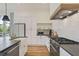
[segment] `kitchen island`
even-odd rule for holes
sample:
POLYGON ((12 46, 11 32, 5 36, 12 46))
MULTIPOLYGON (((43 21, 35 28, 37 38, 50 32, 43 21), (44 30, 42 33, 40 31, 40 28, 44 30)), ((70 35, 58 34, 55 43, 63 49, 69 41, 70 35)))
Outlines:
POLYGON ((0 56, 18 56, 19 54, 19 45, 20 41, 18 40, 11 40, 7 38, 6 39, 0 38, 0 56))

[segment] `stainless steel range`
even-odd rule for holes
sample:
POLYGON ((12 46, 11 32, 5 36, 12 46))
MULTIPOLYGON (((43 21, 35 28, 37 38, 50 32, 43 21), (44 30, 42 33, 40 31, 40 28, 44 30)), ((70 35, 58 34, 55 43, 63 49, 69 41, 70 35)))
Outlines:
POLYGON ((52 39, 50 39, 50 55, 53 56, 59 56, 59 47, 60 49, 59 43, 52 39))
POLYGON ((50 39, 50 55, 55 56, 59 56, 60 54, 60 45, 63 44, 79 44, 79 42, 74 41, 63 37, 57 37, 59 38, 54 38, 50 39))

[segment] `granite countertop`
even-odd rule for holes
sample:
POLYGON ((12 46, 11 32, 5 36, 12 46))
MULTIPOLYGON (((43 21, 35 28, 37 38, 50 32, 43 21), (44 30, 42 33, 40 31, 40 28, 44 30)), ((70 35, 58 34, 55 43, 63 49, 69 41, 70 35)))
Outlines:
POLYGON ((60 46, 71 55, 74 56, 79 56, 79 44, 61 44, 60 46))
POLYGON ((9 48, 15 44, 20 42, 20 40, 16 40, 4 39, 1 38, 0 41, 0 52, 2 52, 6 50, 8 48, 9 48))

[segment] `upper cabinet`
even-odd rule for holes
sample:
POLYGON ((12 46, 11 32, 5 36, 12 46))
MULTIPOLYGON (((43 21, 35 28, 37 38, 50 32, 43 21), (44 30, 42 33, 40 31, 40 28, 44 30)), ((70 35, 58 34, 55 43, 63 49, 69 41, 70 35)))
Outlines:
MULTIPOLYGON (((70 16, 78 12, 79 6, 79 4, 59 4, 58 8, 57 6, 56 8, 52 15, 51 15, 50 19, 52 20, 61 19, 59 20, 66 18, 68 16, 70 16)), ((51 9, 51 8, 50 7, 50 9, 51 9)))

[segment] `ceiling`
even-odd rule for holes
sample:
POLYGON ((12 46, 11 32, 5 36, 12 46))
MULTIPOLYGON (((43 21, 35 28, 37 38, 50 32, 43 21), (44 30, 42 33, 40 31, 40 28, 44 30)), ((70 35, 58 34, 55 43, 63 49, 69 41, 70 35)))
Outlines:
POLYGON ((60 5, 61 9, 61 10, 65 10, 74 9, 79 9, 79 4, 77 3, 71 3, 67 4, 62 4, 60 5))

